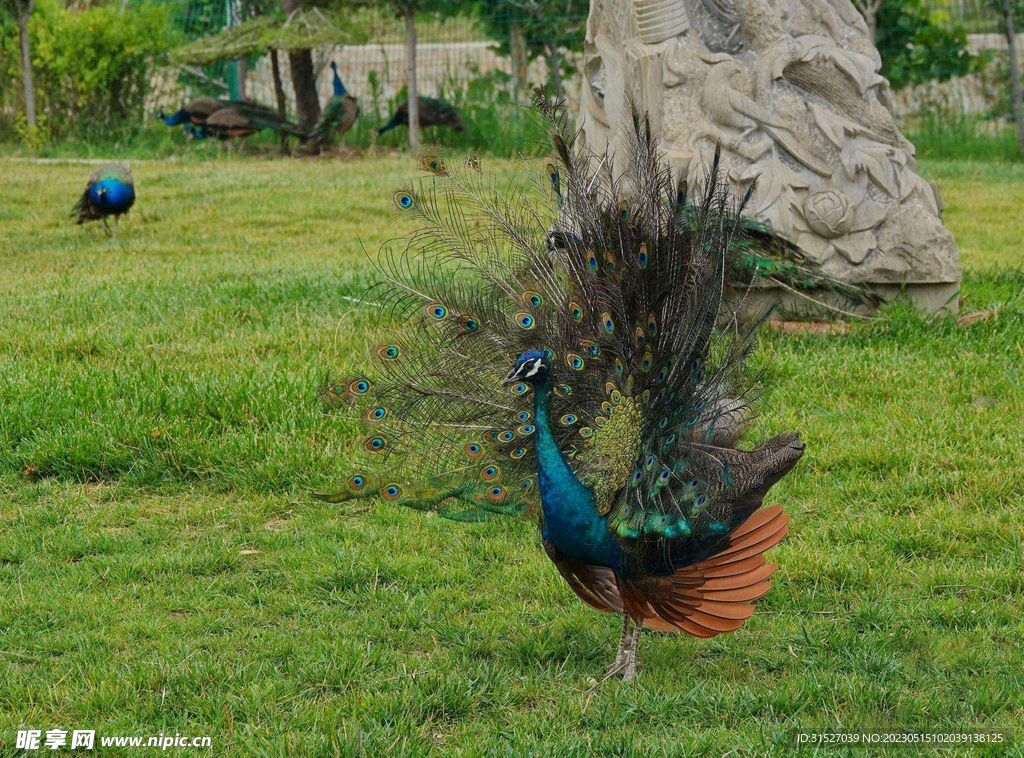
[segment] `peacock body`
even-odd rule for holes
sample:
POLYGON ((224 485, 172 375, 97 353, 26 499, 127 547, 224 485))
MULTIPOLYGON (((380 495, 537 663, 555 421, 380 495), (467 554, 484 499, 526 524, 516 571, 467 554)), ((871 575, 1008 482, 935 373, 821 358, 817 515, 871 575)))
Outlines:
POLYGON ((636 115, 629 149, 631 169, 620 181, 596 181, 558 110, 539 97, 540 109, 551 119, 555 158, 547 169, 559 200, 550 210, 530 192, 498 192, 472 170, 455 170, 431 155, 422 159, 433 180, 394 195, 399 210, 416 218, 421 228, 402 252, 383 251, 377 262, 381 280, 373 296, 405 326, 376 349, 376 374, 326 386, 322 395, 338 413, 362 419, 368 430, 362 446, 368 459, 340 493, 321 497, 334 502, 371 496, 459 520, 482 520, 496 515, 537 514, 545 551, 576 594, 596 610, 624 615, 623 632, 613 672, 634 677, 638 636, 642 627, 707 637, 737 629, 770 586, 766 579, 775 569, 761 555, 786 535, 788 518, 779 507, 761 508, 764 495, 801 458, 803 445, 794 433, 780 435, 751 451, 736 447, 757 398, 757 383, 744 368, 757 325, 719 327, 728 271, 734 268, 741 219, 714 175, 691 213, 681 213, 676 191, 645 118, 636 115), (559 245, 550 245, 549 232, 555 217, 567 232, 559 245))
POLYGON ((101 166, 91 174, 82 193, 73 209, 73 214, 78 224, 93 220, 101 220, 111 237, 116 237, 117 220, 132 207, 136 198, 133 178, 127 164, 101 166), (108 224, 107 219, 113 217, 113 230, 108 224))
MULTIPOLYGON (((419 115, 421 127, 438 126, 443 126, 460 133, 465 128, 461 116, 456 108, 446 101, 436 98, 419 96, 419 115)), ((409 103, 407 98, 399 104, 395 112, 389 120, 376 131, 379 136, 398 126, 409 126, 409 103)))
POLYGON ((343 134, 350 130, 359 114, 358 100, 349 94, 342 81, 338 72, 336 63, 332 61, 330 65, 333 71, 333 77, 332 81, 333 93, 332 97, 323 108, 320 117, 308 136, 309 140, 319 147, 325 147, 330 144, 335 134, 343 134))

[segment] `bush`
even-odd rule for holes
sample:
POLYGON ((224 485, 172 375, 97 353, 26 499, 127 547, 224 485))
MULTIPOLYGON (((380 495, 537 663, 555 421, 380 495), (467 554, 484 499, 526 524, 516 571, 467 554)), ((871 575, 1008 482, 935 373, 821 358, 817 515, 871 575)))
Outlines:
POLYGON ((895 90, 911 84, 918 84, 933 80, 942 81, 984 69, 987 58, 970 54, 967 49, 967 35, 963 27, 951 27, 947 12, 930 10, 922 0, 885 0, 878 11, 876 43, 882 59, 881 74, 887 78, 895 90))
MULTIPOLYGON (((66 10, 54 0, 39 0, 30 25, 35 80, 39 110, 54 137, 88 137, 134 131, 142 121, 144 103, 154 68, 165 61, 167 52, 176 42, 166 5, 139 6, 121 15, 115 7, 95 7, 81 12, 66 10)), ((12 37, 5 26, 0 28, 0 78, 20 82, 21 74, 16 31, 12 37)))

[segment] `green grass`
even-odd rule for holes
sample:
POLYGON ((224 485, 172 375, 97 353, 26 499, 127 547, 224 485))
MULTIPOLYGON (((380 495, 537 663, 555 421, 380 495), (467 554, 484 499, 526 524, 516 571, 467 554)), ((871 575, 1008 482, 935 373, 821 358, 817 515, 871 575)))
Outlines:
MULTIPOLYGON (((797 427, 810 445, 803 462, 771 495, 793 514, 793 535, 772 553, 780 568, 773 588, 741 631, 709 641, 651 635, 642 642, 646 666, 636 683, 587 691, 612 656, 618 622, 578 603, 541 552, 535 529, 525 522, 460 525, 378 503, 368 510, 310 502, 309 492, 346 478, 351 431, 320 415, 313 395, 325 373, 344 375, 366 358, 373 315, 351 302, 370 281, 366 250, 403 231, 391 214, 391 189, 413 173, 406 158, 349 161, 136 162, 140 199, 113 246, 96 226, 76 227, 65 216, 90 167, 0 163, 0 552, 0 754, 11 753, 17 728, 89 728, 106 735, 175 733, 212 736, 215 754, 639 754, 761 754, 793 745, 795 732, 841 729, 950 731, 1024 728, 1023 417, 1024 166, 933 162, 923 167, 942 189, 948 222, 963 250, 967 310, 997 309, 997 316, 967 327, 895 309, 882 321, 841 336, 767 335, 762 343, 778 385, 764 432, 797 427)), ((512 175, 512 164, 487 161, 484 168, 512 175)))

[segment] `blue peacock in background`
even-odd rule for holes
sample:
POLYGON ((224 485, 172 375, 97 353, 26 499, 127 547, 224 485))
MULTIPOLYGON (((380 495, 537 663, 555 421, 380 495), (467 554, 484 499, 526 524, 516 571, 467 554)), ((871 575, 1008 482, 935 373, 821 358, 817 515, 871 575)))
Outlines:
POLYGON ((370 294, 398 326, 374 351, 372 372, 324 386, 321 394, 332 412, 364 424, 360 465, 339 493, 318 496, 332 503, 373 497, 464 522, 526 513, 537 518, 545 552, 577 596, 596 610, 623 616, 618 654, 607 675, 636 676, 641 629, 709 637, 736 630, 752 613, 775 568, 762 555, 788 533, 788 517, 779 506, 761 507, 767 492, 797 463, 805 448, 795 433, 783 433, 752 449, 738 446, 760 397, 759 374, 745 368, 760 320, 720 319, 729 273, 734 272, 742 219, 716 174, 688 201, 681 198, 646 118, 635 114, 627 148, 629 170, 620 178, 600 175, 599 161, 583 154, 562 110, 538 94, 538 107, 551 124, 554 158, 539 190, 500 190, 471 167, 451 167, 439 156, 424 155, 421 165, 434 177, 394 195, 399 212, 415 220, 420 230, 400 250, 383 249, 376 262, 380 281, 370 294), (549 231, 556 220, 564 233, 563 245, 549 245, 549 231), (556 204, 547 193, 548 178, 558 188, 556 204))
POLYGON ((78 224, 100 219, 111 238, 116 240, 116 234, 119 217, 128 211, 134 204, 136 197, 133 178, 128 166, 123 164, 102 166, 94 171, 87 181, 85 189, 74 207, 72 212, 78 224), (112 218, 113 225, 108 224, 108 218, 112 218))
POLYGON ((350 94, 344 85, 340 76, 335 62, 331 61, 330 65, 332 69, 332 97, 325 105, 318 120, 306 138, 319 148, 328 147, 333 140, 335 134, 344 134, 351 129, 360 112, 358 100, 350 94))

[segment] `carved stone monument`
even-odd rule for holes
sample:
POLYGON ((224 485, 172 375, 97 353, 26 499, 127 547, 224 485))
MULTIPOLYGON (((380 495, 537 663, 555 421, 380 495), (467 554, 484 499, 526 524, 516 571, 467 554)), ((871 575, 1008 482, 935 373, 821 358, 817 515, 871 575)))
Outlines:
POLYGON ((889 298, 904 289, 919 307, 932 312, 957 309, 960 275, 958 250, 940 219, 941 208, 937 190, 915 172, 914 147, 899 133, 890 110, 888 82, 878 74, 881 58, 868 37, 864 20, 848 0, 591 0, 587 31, 579 124, 588 148, 611 156, 613 170, 618 137, 626 131, 630 100, 649 113, 660 134, 672 165, 692 181, 701 179, 716 145, 721 145, 724 172, 738 194, 757 178, 756 192, 747 211, 799 245, 833 277, 869 286, 889 298))

